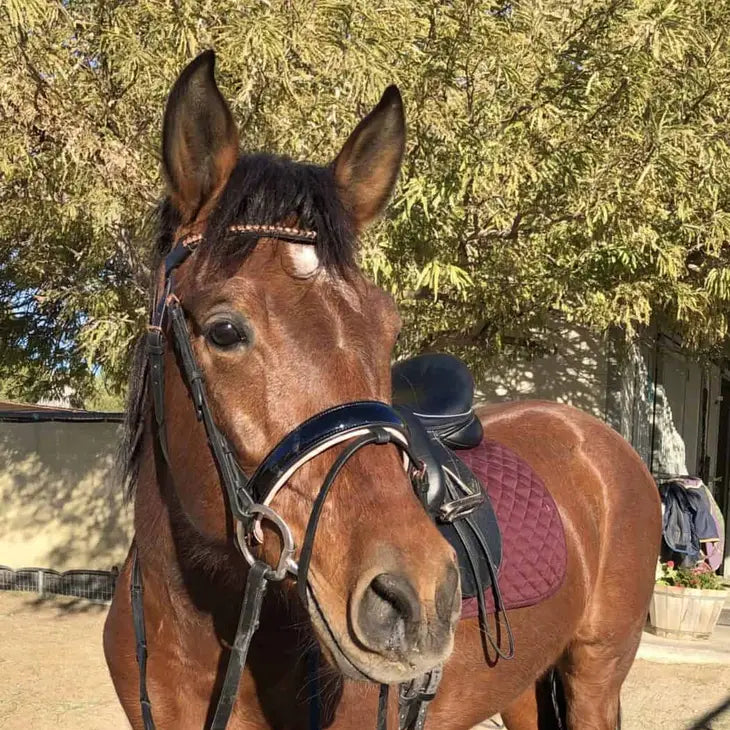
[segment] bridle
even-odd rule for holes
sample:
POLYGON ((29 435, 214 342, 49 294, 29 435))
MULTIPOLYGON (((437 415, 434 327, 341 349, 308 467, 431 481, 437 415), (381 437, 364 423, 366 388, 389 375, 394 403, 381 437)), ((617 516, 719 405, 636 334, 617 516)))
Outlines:
MULTIPOLYGON (((244 473, 227 438, 216 425, 210 409, 203 375, 195 358, 183 308, 175 293, 175 272, 195 251, 204 237, 201 233, 179 238, 164 259, 164 277, 161 293, 156 298, 147 334, 148 374, 158 441, 164 459, 170 464, 164 405, 164 359, 167 337, 171 339, 177 351, 179 366, 190 393, 198 420, 202 422, 235 525, 236 543, 249 568, 238 625, 222 689, 210 730, 224 730, 230 718, 250 643, 257 626, 268 583, 281 581, 289 574, 296 579, 299 596, 306 606, 308 600, 308 574, 317 528, 325 501, 339 473, 350 458, 364 446, 393 444, 399 449, 417 495, 425 503, 427 484, 424 466, 411 450, 408 427, 400 415, 388 404, 377 401, 360 401, 342 404, 318 413, 295 428, 273 448, 250 477, 244 473), (298 561, 294 559, 296 548, 291 530, 284 519, 272 508, 271 502, 295 472, 314 457, 340 444, 344 445, 327 474, 312 507, 298 561), (282 546, 277 565, 269 565, 255 555, 256 544, 262 541, 261 520, 267 521, 278 531, 282 546)), ((140 678, 140 699, 144 730, 155 730, 146 683, 147 646, 143 610, 143 590, 138 555, 135 550, 132 575, 132 603, 140 678)), ((227 232, 313 245, 316 241, 317 232, 281 226, 255 225, 234 225, 227 232)), ((386 728, 387 685, 381 685, 377 727, 386 728)))

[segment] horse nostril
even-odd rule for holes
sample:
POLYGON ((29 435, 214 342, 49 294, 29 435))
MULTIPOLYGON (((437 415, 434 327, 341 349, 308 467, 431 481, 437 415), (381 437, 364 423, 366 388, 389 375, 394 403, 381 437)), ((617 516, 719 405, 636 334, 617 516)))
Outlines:
POLYGON ((376 651, 384 650, 393 651, 405 650, 416 639, 421 616, 421 610, 418 595, 409 581, 403 576, 390 573, 383 573, 376 576, 367 587, 356 610, 357 625, 359 638, 366 647, 376 651))

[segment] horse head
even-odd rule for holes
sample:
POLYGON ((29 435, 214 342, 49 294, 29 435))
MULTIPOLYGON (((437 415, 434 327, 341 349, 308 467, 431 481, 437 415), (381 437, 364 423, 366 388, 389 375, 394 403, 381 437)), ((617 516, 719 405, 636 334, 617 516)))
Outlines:
MULTIPOLYGON (((203 383, 212 420, 242 473, 253 475, 272 449, 307 420, 344 403, 390 403, 392 352, 401 322, 391 297, 365 278, 356 265, 358 235, 383 212, 395 184, 406 144, 402 99, 396 87, 388 87, 379 103, 356 127, 332 163, 322 167, 267 155, 240 155, 236 124, 214 78, 214 54, 206 51, 181 73, 170 94, 164 118, 162 158, 169 188, 159 246, 163 256, 181 242, 196 241, 195 252, 176 263, 173 297, 182 314, 195 369, 203 383)), ((441 537, 416 496, 398 443, 367 443, 342 464, 321 507, 307 575, 307 612, 324 652, 346 676, 386 683, 405 681, 444 661, 451 652, 460 605, 459 577, 453 551, 441 537)), ((184 549, 229 583, 244 583, 246 566, 237 550, 235 517, 203 425, 196 418, 195 397, 181 351, 168 339, 163 357, 164 460, 157 449, 156 469, 165 473, 178 523, 184 526, 184 549)), ((288 526, 297 546, 301 547, 318 493, 347 442, 316 450, 282 478, 267 503, 288 526)), ((282 545, 279 534, 266 519, 244 538, 258 544, 246 546, 276 566, 282 545)), ((167 279, 164 262, 157 272, 158 299, 167 279)), ((283 588, 294 595, 294 581, 286 581, 283 588)))

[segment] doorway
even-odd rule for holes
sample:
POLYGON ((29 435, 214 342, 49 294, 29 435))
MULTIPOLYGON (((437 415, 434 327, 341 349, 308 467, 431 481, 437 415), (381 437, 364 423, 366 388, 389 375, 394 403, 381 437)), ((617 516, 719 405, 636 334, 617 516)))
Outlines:
POLYGON ((730 379, 723 376, 721 384, 721 396, 716 464, 716 473, 714 493, 715 499, 724 517, 726 524, 725 567, 724 574, 728 576, 728 557, 730 557, 730 550, 728 550, 727 536, 730 529, 730 513, 729 509, 730 503, 730 379))

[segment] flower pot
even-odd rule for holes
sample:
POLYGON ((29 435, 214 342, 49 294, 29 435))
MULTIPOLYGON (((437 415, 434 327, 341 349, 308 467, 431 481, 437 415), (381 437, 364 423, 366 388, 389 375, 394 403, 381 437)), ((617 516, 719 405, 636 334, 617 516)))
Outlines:
POLYGON ((694 639, 709 639, 729 594, 726 590, 711 590, 659 585, 655 585, 650 608, 650 624, 654 633, 663 637, 694 639))

